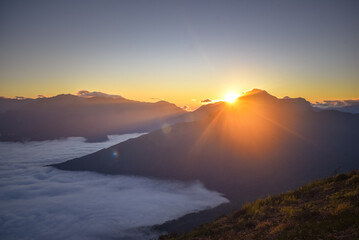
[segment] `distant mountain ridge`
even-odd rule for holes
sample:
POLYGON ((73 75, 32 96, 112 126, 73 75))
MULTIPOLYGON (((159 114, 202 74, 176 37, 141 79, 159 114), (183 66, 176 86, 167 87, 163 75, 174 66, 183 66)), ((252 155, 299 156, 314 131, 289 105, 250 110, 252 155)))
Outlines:
POLYGON ((338 167, 342 171, 359 168, 359 150, 357 146, 359 139, 359 115, 330 111, 315 112, 308 101, 301 98, 293 99, 279 99, 262 90, 257 89, 240 96, 236 103, 232 104, 220 102, 203 106, 194 112, 192 116, 196 121, 178 123, 116 145, 89 155, 52 166, 65 170, 83 170, 111 174, 137 175, 157 178, 187 180, 200 180, 209 188, 224 193, 230 200, 242 202, 255 199, 259 197, 284 191, 290 188, 297 187, 306 182, 318 178, 330 176, 338 167))
POLYGON ((78 96, 67 94, 63 94, 48 98, 26 99, 21 100, 4 98, 0 99, 0 141, 45 140, 78 136, 84 137, 91 141, 99 141, 107 139, 107 135, 114 134, 120 134, 138 132, 147 132, 160 128, 165 124, 171 124, 182 120, 186 114, 184 110, 171 103, 162 101, 155 103, 142 102, 129 100, 119 96, 106 95, 96 92, 78 96), (88 94, 95 94, 95 97, 88 96, 88 94))
POLYGON ((0 114, 5 113, 8 111, 18 110, 19 109, 28 104, 32 102, 35 102, 39 100, 39 98, 37 99, 24 99, 8 98, 0 97, 0 114))

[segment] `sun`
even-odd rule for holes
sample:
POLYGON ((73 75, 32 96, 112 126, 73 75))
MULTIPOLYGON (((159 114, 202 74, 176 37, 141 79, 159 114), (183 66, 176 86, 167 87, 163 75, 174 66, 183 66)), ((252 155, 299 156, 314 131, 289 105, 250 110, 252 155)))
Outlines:
POLYGON ((231 93, 227 93, 224 98, 223 101, 230 103, 234 103, 240 95, 241 94, 235 94, 237 93, 229 92, 231 93))

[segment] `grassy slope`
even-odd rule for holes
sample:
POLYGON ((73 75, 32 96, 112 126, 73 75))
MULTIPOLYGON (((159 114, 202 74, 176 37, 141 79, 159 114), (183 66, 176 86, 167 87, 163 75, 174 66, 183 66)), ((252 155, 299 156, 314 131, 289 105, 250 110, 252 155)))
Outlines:
POLYGON ((228 216, 221 216, 214 221, 202 225, 190 232, 182 235, 172 234, 161 236, 158 240, 183 240, 191 239, 202 240, 239 239, 243 240, 254 239, 324 239, 328 240, 333 239, 359 239, 359 171, 355 171, 350 173, 338 175, 334 177, 316 181, 306 185, 295 191, 291 191, 277 196, 273 196, 250 203, 245 204, 240 210, 234 212, 228 216))

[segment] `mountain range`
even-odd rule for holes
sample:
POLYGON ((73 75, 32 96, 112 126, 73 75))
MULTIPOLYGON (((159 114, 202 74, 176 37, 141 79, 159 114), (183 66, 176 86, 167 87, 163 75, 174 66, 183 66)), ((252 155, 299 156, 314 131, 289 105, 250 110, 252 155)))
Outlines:
POLYGON ((97 92, 90 93, 86 91, 82 91, 82 96, 67 94, 58 95, 54 97, 31 99, 14 99, 0 98, 0 141, 16 141, 47 140, 70 137, 85 137, 89 141, 102 141, 107 140, 107 135, 140 132, 148 132, 179 121, 183 121, 186 114, 184 110, 173 104, 163 101, 152 103, 129 100, 119 96, 108 95, 97 92))
POLYGON ((62 170, 91 171, 107 174, 116 174, 135 175, 165 179, 172 179, 188 181, 199 180, 207 187, 222 193, 233 202, 244 202, 297 187, 307 182, 318 178, 327 177, 339 171, 347 171, 359 168, 359 115, 334 111, 314 111, 310 103, 301 98, 289 98, 279 99, 262 90, 255 89, 240 96, 234 104, 221 102, 204 106, 192 113, 192 121, 182 122, 171 125, 167 125, 158 130, 134 139, 129 140, 86 156, 60 163, 52 166, 62 170))

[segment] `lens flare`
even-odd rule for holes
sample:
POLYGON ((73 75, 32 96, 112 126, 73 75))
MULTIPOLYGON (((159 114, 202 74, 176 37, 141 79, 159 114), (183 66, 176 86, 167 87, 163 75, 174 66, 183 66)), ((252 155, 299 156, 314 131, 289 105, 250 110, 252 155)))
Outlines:
POLYGON ((118 153, 115 149, 112 153, 113 157, 118 157, 118 153))

